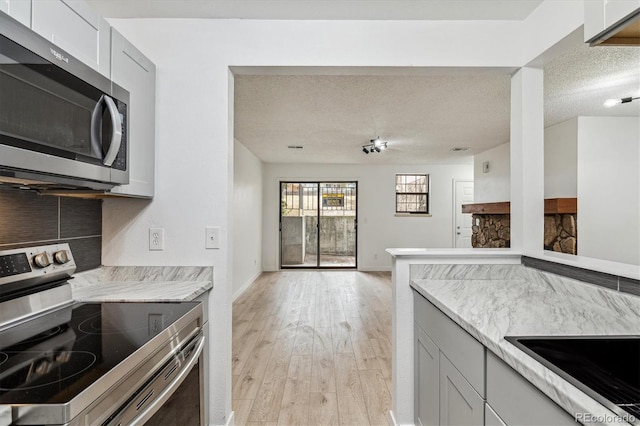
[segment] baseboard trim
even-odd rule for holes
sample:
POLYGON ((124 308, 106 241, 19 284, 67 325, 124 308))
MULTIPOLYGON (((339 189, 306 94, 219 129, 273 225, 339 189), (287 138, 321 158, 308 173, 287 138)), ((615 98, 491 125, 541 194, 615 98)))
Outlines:
POLYGON ((388 413, 388 420, 389 426, 398 426, 397 421, 396 423, 395 417, 392 410, 389 410, 388 413))
POLYGON ((257 273, 253 275, 250 279, 245 282, 241 288, 240 288, 233 294, 232 301, 234 301, 244 293, 262 273, 264 271, 258 271, 257 273))
POLYGON ((392 271, 392 267, 391 266, 387 267, 374 267, 376 266, 369 267, 366 266, 362 267, 358 267, 358 271, 367 272, 388 272, 392 271))
POLYGON ((225 426, 234 426, 235 419, 234 418, 234 411, 231 411, 230 415, 229 415, 226 424, 225 422, 225 426))

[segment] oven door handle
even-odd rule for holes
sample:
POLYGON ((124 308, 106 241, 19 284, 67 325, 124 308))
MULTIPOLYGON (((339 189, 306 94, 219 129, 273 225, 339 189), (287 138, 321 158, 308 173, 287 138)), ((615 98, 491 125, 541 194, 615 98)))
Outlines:
POLYGON ((129 423, 130 426, 141 426, 155 414, 160 408, 171 396, 179 386, 180 386, 197 362, 203 350, 205 342, 204 334, 190 355, 185 367, 183 367, 171 383, 165 387, 153 402, 129 423))

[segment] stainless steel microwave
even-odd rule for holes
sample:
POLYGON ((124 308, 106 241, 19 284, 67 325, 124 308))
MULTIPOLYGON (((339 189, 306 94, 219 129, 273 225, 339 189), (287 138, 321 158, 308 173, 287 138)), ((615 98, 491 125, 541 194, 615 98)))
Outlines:
POLYGON ((129 182, 128 151, 128 113, 129 93, 99 73, 5 14, 0 13, 0 181, 68 188, 108 189, 129 182))

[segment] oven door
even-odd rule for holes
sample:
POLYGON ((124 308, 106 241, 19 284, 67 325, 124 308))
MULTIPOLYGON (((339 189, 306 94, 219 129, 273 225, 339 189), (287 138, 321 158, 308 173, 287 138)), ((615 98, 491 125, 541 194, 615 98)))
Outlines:
POLYGON ((127 183, 127 111, 128 93, 118 87, 122 100, 112 96, 112 83, 107 79, 39 36, 4 15, 0 15, 0 111, 0 167, 5 170, 28 171, 107 183, 127 183))
POLYGON ((146 423, 153 420, 158 424, 178 424, 185 425, 189 424, 200 425, 202 421, 202 407, 199 370, 197 366, 201 361, 205 340, 204 334, 201 332, 187 344, 168 362, 161 366, 147 383, 139 389, 103 424, 108 426, 127 425, 133 426, 155 423, 146 423), (176 402, 197 393, 198 406, 193 406, 193 400, 184 405, 175 406, 176 402), (185 423, 184 420, 187 416, 198 423, 185 423), (183 384, 189 389, 185 395, 176 392, 184 391, 183 384), (169 400, 175 393, 176 397, 171 401, 169 400), (174 405, 172 410, 169 404, 174 405))

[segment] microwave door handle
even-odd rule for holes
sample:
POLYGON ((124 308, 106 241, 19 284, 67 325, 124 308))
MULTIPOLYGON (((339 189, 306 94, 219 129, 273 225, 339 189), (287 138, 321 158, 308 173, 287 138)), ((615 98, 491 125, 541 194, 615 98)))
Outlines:
POLYGON ((112 129, 112 137, 107 152, 104 157, 103 162, 104 166, 111 166, 119 152, 122 141, 122 124, 119 112, 115 103, 111 97, 103 95, 111 119, 112 129))
POLYGON ((91 118, 91 146, 93 153, 98 159, 102 160, 103 157, 101 143, 101 137, 100 130, 101 126, 102 106, 106 95, 102 95, 96 104, 93 110, 91 118))

